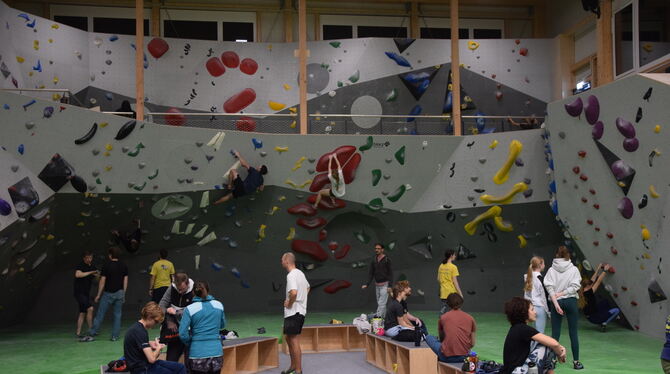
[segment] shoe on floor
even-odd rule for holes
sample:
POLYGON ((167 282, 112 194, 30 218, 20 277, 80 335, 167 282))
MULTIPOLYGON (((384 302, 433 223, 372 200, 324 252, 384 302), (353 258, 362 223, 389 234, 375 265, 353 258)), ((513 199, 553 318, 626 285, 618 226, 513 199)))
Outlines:
POLYGON ((79 339, 79 342, 91 342, 95 341, 95 338, 92 336, 87 335, 79 339))
POLYGON ((119 339, 119 337, 117 336, 112 336, 110 340, 111 341, 118 341, 119 339))
POLYGON ((601 324, 600 329, 601 332, 606 332, 606 329, 607 325, 605 324, 601 324))
POLYGON ((583 364, 579 361, 574 361, 573 363, 575 371, 576 370, 580 370, 584 369, 584 368, 583 364))
POLYGON ((290 374, 296 371, 294 370, 296 369, 290 368, 288 369, 287 369, 283 371, 281 371, 281 374, 290 374))

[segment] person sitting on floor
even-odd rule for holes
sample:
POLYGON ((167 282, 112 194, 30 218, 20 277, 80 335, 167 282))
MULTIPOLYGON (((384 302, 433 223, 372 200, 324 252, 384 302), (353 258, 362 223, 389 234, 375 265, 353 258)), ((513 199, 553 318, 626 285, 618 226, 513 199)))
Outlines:
POLYGON ((530 301, 521 297, 514 297, 505 303, 504 311, 511 326, 505 340, 503 350, 503 368, 499 374, 527 374, 529 366, 537 366, 539 374, 553 374, 555 366, 554 358, 557 357, 560 362, 566 362, 566 349, 555 339, 539 332, 527 324, 536 320, 536 313, 534 307, 530 301))
POLYGON ((393 298, 389 300, 386 310, 386 315, 384 319, 384 325, 385 335, 394 338, 405 330, 412 330, 413 334, 416 328, 420 329, 423 335, 429 335, 423 321, 408 312, 406 300, 412 291, 408 280, 404 280, 395 283, 393 287, 393 298))
POLYGON ((595 294, 610 268, 610 264, 599 264, 596 270, 591 278, 582 282, 583 288, 583 294, 586 304, 583 309, 583 311, 586 317, 590 322, 600 326, 602 332, 605 332, 607 324, 616 318, 620 314, 620 309, 615 307, 613 309, 607 300, 598 298, 595 294))
POLYGON ((124 340, 124 356, 127 363, 127 370, 132 374, 186 374, 185 366, 182 363, 158 360, 161 351, 166 345, 159 343, 158 339, 150 341, 147 330, 162 323, 164 314, 160 307, 154 302, 149 302, 141 309, 141 319, 134 324, 127 330, 124 340))
POLYGON ((433 336, 429 335, 425 337, 426 342, 431 349, 437 354, 439 361, 450 363, 462 363, 469 353, 472 348, 475 344, 476 324, 472 316, 462 311, 463 299, 458 293, 453 293, 448 296, 446 300, 450 310, 440 316, 438 323, 439 340, 433 336))

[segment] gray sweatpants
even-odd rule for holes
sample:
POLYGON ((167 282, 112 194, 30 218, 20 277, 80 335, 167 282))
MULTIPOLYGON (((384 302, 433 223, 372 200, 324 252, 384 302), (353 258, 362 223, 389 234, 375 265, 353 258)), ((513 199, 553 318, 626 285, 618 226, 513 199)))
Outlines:
POLYGON ((377 308, 376 315, 381 318, 385 318, 386 308, 388 297, 388 290, 387 292, 388 284, 386 283, 382 285, 376 285, 375 288, 377 304, 377 308))

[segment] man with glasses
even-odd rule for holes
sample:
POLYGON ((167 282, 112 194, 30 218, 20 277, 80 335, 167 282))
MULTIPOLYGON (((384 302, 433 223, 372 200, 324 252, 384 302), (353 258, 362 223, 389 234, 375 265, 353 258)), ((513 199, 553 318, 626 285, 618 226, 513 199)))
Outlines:
POLYGON ((371 262, 368 280, 361 288, 365 290, 374 278, 377 304, 377 308, 375 316, 380 318, 384 318, 386 313, 386 307, 388 299, 388 294, 393 282, 393 276, 390 259, 384 254, 384 246, 380 243, 376 243, 374 247, 375 251, 375 256, 371 262))

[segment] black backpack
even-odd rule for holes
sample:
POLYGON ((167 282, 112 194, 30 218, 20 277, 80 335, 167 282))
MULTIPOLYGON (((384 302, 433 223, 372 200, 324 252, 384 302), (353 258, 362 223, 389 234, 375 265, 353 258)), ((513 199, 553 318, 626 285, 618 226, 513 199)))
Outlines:
POLYGON ((106 372, 123 372, 127 371, 127 367, 125 359, 122 359, 118 360, 114 360, 109 362, 107 366, 108 366, 106 372))

